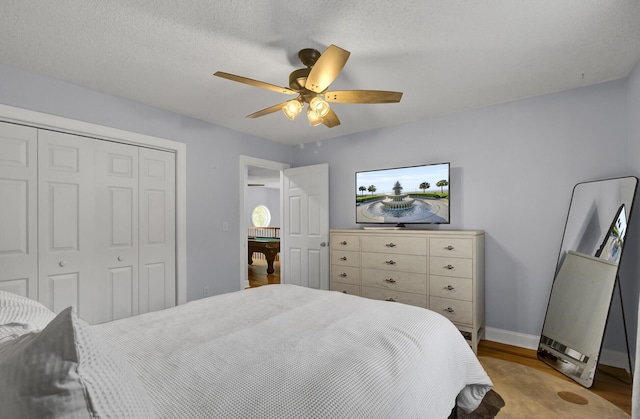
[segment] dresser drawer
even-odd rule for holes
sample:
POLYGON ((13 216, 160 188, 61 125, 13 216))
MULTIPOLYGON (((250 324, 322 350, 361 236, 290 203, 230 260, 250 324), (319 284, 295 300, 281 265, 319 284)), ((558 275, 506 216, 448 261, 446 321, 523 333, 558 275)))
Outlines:
POLYGON ((427 269, 427 260, 426 256, 408 255, 403 255, 361 252, 361 265, 363 268, 380 269, 391 271, 398 271, 418 273, 426 273, 427 269))
POLYGON ((429 255, 432 256, 452 257, 467 258, 472 258, 472 252, 473 248, 472 239, 459 238, 431 237, 429 243, 429 255))
POLYGON ((473 270, 473 263, 472 259, 468 259, 444 257, 430 257, 429 264, 429 271, 431 275, 438 275, 451 277, 472 278, 473 270))
POLYGON ((392 254, 422 255, 426 255, 426 239, 417 237, 402 237, 380 236, 362 237, 361 248, 363 252, 372 252, 392 254))
POLYGON ((360 267, 360 252, 335 250, 331 250, 331 265, 335 265, 356 267, 360 267))
POLYGON ((360 285, 360 268, 356 267, 349 266, 331 265, 331 282, 337 282, 358 285, 360 285))
POLYGON ((331 234, 330 245, 331 249, 339 250, 343 250, 356 251, 360 250, 360 237, 355 235, 331 234))
POLYGON ((351 284, 347 284, 338 282, 334 282, 332 281, 330 285, 330 290, 352 295, 360 296, 360 286, 355 285, 351 284))
POLYGON ((362 286, 361 289, 361 296, 372 299, 397 302, 425 308, 427 307, 427 299, 426 295, 415 294, 391 290, 362 286))
POLYGON ((422 294, 426 295, 427 287, 426 275, 413 273, 389 271, 377 269, 372 269, 362 268, 362 279, 361 284, 364 286, 394 290, 398 291, 422 294))
POLYGON ((430 277, 429 291, 430 296, 448 298, 468 301, 472 301, 472 288, 473 280, 466 278, 446 277, 442 276, 432 275, 430 277))
POLYGON ((443 315, 453 322, 462 324, 471 325, 473 324, 472 308, 472 303, 469 301, 465 301, 443 298, 431 296, 429 302, 429 309, 443 315))

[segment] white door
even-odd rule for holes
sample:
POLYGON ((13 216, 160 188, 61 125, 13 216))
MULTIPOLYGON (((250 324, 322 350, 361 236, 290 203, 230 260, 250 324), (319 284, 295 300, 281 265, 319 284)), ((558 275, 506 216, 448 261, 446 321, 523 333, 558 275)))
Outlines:
POLYGON ((37 132, 35 128, 7 123, 0 123, 0 290, 16 293, 37 300, 37 173, 37 132))
POLYGON ((317 289, 329 290, 329 251, 328 247, 329 237, 329 188, 328 167, 327 163, 310 166, 285 169, 283 190, 284 198, 284 233, 281 245, 285 267, 283 274, 283 283, 294 284, 317 289))
POLYGON ((94 237, 96 248, 94 263, 96 281, 95 292, 101 296, 101 301, 93 307, 96 311, 94 320, 97 324, 138 314, 138 147, 106 141, 95 141, 95 186, 96 200, 95 233, 94 237))
POLYGON ((44 130, 38 130, 38 200, 39 300, 54 311, 58 312, 71 305, 77 308, 79 316, 91 323, 95 323, 93 306, 100 303, 102 296, 94 292, 97 280, 93 272, 95 255, 94 236, 96 226, 103 221, 95 219, 94 163, 93 152, 95 140, 63 133, 44 130))
POLYGON ((143 148, 139 148, 139 209, 140 213, 139 228, 139 261, 140 265, 139 284, 139 313, 143 313, 171 307, 176 305, 176 267, 175 260, 176 246, 175 177, 175 153, 143 148))

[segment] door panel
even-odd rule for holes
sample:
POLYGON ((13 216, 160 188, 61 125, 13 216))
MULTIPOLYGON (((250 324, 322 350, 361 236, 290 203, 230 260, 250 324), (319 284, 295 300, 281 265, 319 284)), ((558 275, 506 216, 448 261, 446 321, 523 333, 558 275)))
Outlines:
POLYGON ((165 263, 154 263, 145 265, 148 282, 148 289, 146 302, 149 311, 159 310, 165 308, 165 300, 166 296, 165 287, 165 280, 167 275, 165 263))
POLYGON ((146 212, 147 232, 146 243, 149 245, 162 245, 166 244, 166 237, 165 233, 166 223, 166 216, 165 212, 167 204, 167 201, 165 197, 165 191, 161 190, 145 190, 146 198, 146 212))
POLYGON ((285 230, 283 247, 285 251, 285 266, 283 282, 321 289, 329 289, 329 254, 327 245, 329 236, 328 203, 328 165, 322 164, 312 166, 293 168, 284 170, 284 200, 287 204, 284 209, 285 230))
POLYGON ((105 294, 95 289, 95 248, 94 244, 95 228, 99 224, 95 218, 94 155, 94 145, 97 140, 46 130, 38 130, 38 210, 39 284, 39 300, 53 310, 57 312, 71 305, 77 306, 78 315, 90 323, 95 323, 94 314, 105 294))
POLYGON ((111 292, 111 320, 115 320, 132 316, 134 314, 133 310, 134 304, 133 292, 134 288, 134 278, 137 278, 137 266, 126 266, 125 267, 113 268, 109 269, 111 292))
MULTIPOLYGON (((80 197, 79 184, 73 184, 49 182, 48 185, 47 206, 49 214, 48 233, 49 241, 48 252, 65 251, 79 252, 79 231, 80 227, 79 212, 80 197)), ((83 206, 83 210, 88 209, 83 206)))
POLYGON ((322 252, 314 249, 310 249, 308 253, 308 286, 311 288, 322 289, 322 280, 321 276, 322 268, 322 252))
POLYGON ((136 235, 137 218, 134 209, 135 186, 126 188, 120 187, 109 187, 108 190, 110 200, 109 204, 110 216, 110 233, 109 247, 113 249, 132 248, 138 245, 133 243, 136 235))
POLYGON ((173 306, 176 304, 176 296, 175 233, 175 155, 169 152, 140 148, 139 153, 140 176, 139 183, 139 207, 141 215, 139 226, 140 237, 139 258, 140 267, 139 298, 139 312, 143 313, 173 306))
POLYGON ((35 128, 0 122, 0 232, 0 290, 12 292, 34 299, 38 299, 37 279, 37 132, 35 128))
POLYGON ((2 232, 0 236, 0 255, 4 256, 27 255, 28 237, 28 225, 27 221, 29 200, 28 191, 28 180, 16 179, 0 179, 0 202, 2 202, 2 206, 0 206, 0 228, 2 232))
POLYGON ((47 301, 41 301, 52 310, 57 313, 70 306, 75 306, 79 314, 81 310, 84 312, 86 308, 80 302, 79 292, 80 276, 78 272, 72 272, 63 274, 48 276, 45 280, 47 283, 47 301))
POLYGON ((96 220, 104 220, 95 224, 95 278, 94 287, 102 296, 100 301, 95 303, 95 322, 99 323, 138 314, 138 208, 138 147, 106 141, 97 141, 94 147, 95 153, 95 166, 96 220))

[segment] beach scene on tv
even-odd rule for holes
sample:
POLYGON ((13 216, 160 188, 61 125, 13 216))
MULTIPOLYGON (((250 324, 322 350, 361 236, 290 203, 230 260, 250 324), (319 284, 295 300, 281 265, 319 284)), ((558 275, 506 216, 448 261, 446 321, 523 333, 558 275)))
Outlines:
POLYGON ((449 164, 437 164, 436 165, 420 166, 369 171, 356 173, 356 223, 449 223, 449 164))

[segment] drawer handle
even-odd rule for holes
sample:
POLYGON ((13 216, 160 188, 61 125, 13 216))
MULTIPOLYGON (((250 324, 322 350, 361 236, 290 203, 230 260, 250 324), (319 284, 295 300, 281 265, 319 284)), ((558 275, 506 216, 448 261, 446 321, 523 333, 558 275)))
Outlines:
POLYGON ((394 283, 398 282, 394 279, 392 278, 388 278, 384 280, 385 282, 390 283, 394 283))
POLYGON ((60 261, 59 264, 60 267, 65 267, 66 264, 65 261, 60 261))
POLYGON ((340 260, 345 261, 348 259, 346 258, 348 257, 344 256, 340 258, 340 260))
POLYGON ((448 245, 448 246, 443 249, 445 249, 450 251, 455 249, 452 245, 448 245))
POLYGON ((385 244, 385 246, 391 248, 396 247, 396 244, 395 244, 391 242, 392 243, 385 244))
POLYGON ((396 263, 395 261, 391 260, 387 261, 385 261, 386 264, 391 265, 395 265, 396 263))
POLYGON ((444 269, 453 270, 454 268, 454 266, 450 264, 447 265, 442 268, 444 269))
POLYGON ((347 241, 341 241, 340 244, 343 245, 347 245, 347 241))
POLYGON ((388 298, 384 301, 395 302, 397 301, 393 298, 391 297, 389 298, 388 298))
POLYGON ((443 288, 446 289, 450 291, 454 290, 455 288, 453 286, 449 285, 443 288))
POLYGON ((443 310, 449 313, 453 313, 455 312, 454 309, 453 309, 450 307, 447 308, 443 310))
POLYGON ((339 276, 343 278, 347 277, 347 274, 346 273, 342 273, 337 276, 339 276))

